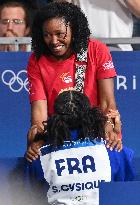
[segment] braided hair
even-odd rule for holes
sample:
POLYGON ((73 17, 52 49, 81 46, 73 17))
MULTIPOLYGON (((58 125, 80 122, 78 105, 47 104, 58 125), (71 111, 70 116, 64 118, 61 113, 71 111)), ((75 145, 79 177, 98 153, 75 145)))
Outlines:
POLYGON ((77 91, 65 91, 58 95, 58 96, 55 101, 54 108, 55 112, 48 120, 45 126, 45 130, 44 134, 43 134, 46 139, 52 146, 56 147, 60 146, 64 144, 64 141, 71 141, 71 134, 70 134, 72 130, 79 130, 78 140, 79 139, 83 140, 87 137, 92 140, 96 138, 100 139, 105 137, 105 128, 106 118, 102 112, 98 107, 91 108, 89 100, 84 94, 77 91))
POLYGON ((43 24, 48 20, 50 20, 54 18, 63 18, 66 26, 66 28, 69 23, 72 33, 72 43, 71 41, 72 51, 75 53, 80 53, 81 50, 87 50, 89 35, 90 37, 90 32, 87 19, 85 15, 78 6, 75 5, 71 3, 65 2, 51 2, 53 3, 48 3, 47 6, 38 11, 34 19, 32 27, 32 46, 37 59, 38 59, 43 55, 48 55, 50 54, 46 44, 44 40, 43 33, 43 24))

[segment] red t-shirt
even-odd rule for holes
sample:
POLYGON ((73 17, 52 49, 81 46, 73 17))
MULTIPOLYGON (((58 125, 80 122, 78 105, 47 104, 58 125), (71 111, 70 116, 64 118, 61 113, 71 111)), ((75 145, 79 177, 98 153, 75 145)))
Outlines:
MULTIPOLYGON (((31 102, 37 100, 47 100, 48 106, 48 110, 49 116, 53 111, 53 107, 56 96, 64 89, 74 87, 75 81, 75 65, 76 55, 73 54, 71 57, 63 61, 54 61, 49 57, 43 56, 37 61, 34 52, 30 57, 27 70, 29 82, 30 82, 30 92, 29 96, 31 102)), ((95 106, 99 105, 98 99, 97 84, 98 79, 110 78, 116 76, 115 68, 114 68, 111 55, 106 45, 101 42, 97 40, 89 40, 88 49, 88 60, 86 74, 85 73, 84 93, 89 97, 91 104, 95 106)))

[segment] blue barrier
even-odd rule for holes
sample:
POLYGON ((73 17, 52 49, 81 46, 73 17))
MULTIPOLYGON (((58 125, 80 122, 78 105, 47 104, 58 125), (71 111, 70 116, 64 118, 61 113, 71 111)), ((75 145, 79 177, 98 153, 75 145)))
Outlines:
POLYGON ((0 53, 0 109, 1 107, 0 116, 0 126, 1 130, 0 135, 0 157, 12 157, 23 156, 26 146, 26 137, 27 131, 30 125, 30 107, 28 97, 26 77, 26 72, 27 60, 30 54, 31 53, 15 53, 0 53))
MULTIPOLYGON (((5 53, 1 52, 0 55, 0 105, 1 109, 0 116, 0 126, 1 130, 0 135, 0 157, 19 157, 23 156, 26 146, 26 137, 27 131, 30 125, 30 107, 28 97, 26 75, 26 69, 28 58, 30 53, 19 52, 17 53, 5 53)), ((140 143, 139 130, 139 124, 140 114, 139 110, 140 106, 140 92, 139 94, 140 86, 140 52, 116 52, 112 52, 113 58, 114 63, 117 70, 118 76, 115 81, 115 91, 117 103, 119 109, 121 113, 123 126, 122 125, 123 140, 127 146, 131 147, 135 152, 136 157, 140 156, 140 151, 139 147, 140 143)))
POLYGON ((100 189, 99 196, 99 204, 102 205, 138 205, 140 204, 140 196, 139 192, 140 186, 140 181, 134 181, 132 182, 114 182, 101 184, 100 189))
POLYGON ((112 52, 113 59, 117 72, 118 75, 115 82, 115 92, 117 104, 122 118, 122 126, 123 142, 128 146, 132 148, 135 152, 135 156, 140 156, 140 148, 139 150, 140 143, 139 130, 140 110, 139 112, 140 106, 140 91, 139 93, 140 87, 140 52, 112 52))

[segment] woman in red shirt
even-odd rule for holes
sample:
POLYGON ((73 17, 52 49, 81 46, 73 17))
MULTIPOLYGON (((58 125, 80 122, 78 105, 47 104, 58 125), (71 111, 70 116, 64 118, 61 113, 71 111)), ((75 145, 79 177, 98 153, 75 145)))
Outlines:
POLYGON ((36 159, 38 156, 38 149, 43 143, 43 141, 33 143, 35 134, 43 131, 43 127, 42 122, 47 120, 47 119, 53 112, 53 106, 55 99, 59 93, 65 90, 71 90, 73 89, 84 93, 89 99, 92 106, 99 106, 108 115, 109 119, 106 125, 107 140, 108 140, 107 146, 112 149, 115 147, 119 150, 123 149, 121 141, 118 137, 118 133, 120 132, 120 120, 116 117, 116 106, 114 94, 114 78, 116 74, 111 55, 105 44, 94 39, 90 39, 90 31, 88 25, 87 19, 82 11, 76 6, 67 2, 55 2, 49 4, 44 8, 38 12, 34 20, 32 31, 32 43, 34 51, 29 60, 27 71, 30 85, 30 96, 29 94, 31 105, 31 128, 28 134, 28 142, 27 159, 36 159), (114 115, 108 113, 114 109, 114 115))

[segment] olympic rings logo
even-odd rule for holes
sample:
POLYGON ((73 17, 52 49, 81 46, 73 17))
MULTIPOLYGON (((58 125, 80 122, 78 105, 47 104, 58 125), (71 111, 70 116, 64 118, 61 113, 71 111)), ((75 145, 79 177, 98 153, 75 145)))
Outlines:
POLYGON ((29 91, 28 89, 28 85, 29 83, 27 77, 27 72, 28 71, 24 70, 19 71, 16 75, 14 71, 10 70, 5 70, 2 74, 1 79, 2 77, 2 81, 5 85, 9 86, 10 90, 16 93, 20 92, 23 88, 28 92, 29 91))

